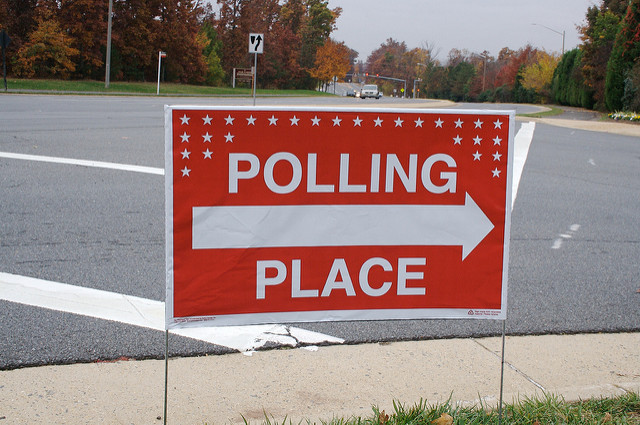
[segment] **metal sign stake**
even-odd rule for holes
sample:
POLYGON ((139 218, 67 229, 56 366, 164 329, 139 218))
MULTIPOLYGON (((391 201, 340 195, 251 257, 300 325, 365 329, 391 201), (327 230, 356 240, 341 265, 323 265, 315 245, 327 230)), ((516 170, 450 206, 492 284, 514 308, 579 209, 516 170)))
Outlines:
POLYGON ((250 54, 253 53, 254 55, 253 80, 253 106, 257 105, 256 104, 256 93, 257 71, 257 55, 262 54, 264 50, 264 34, 254 33, 249 34, 249 43, 248 50, 250 54))
POLYGON ((253 83, 253 106, 257 105, 256 104, 256 91, 257 71, 257 53, 254 53, 254 64, 253 83))
POLYGON ((505 350, 505 337, 506 323, 506 319, 502 321, 502 343, 501 366, 500 390, 499 403, 499 410, 498 425, 502 425, 503 407, 503 398, 504 376, 505 350))
POLYGON ((168 369, 169 347, 169 331, 168 328, 165 332, 165 374, 164 379, 165 377, 164 384, 164 404, 163 421, 164 425, 167 425, 167 415, 168 393, 168 369))

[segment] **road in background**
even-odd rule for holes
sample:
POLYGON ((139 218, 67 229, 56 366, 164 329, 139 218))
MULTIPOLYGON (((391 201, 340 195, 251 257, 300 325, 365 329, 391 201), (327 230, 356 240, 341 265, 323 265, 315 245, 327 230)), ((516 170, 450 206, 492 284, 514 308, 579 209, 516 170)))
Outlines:
MULTIPOLYGON (((640 206, 639 145, 636 138, 537 124, 512 217, 507 331, 514 334, 637 331, 640 321, 639 281, 640 235, 636 217, 640 206)), ((164 179, 161 175, 0 157, 2 200, 0 207, 0 272, 114 292, 159 301, 164 301, 164 179)), ((163 104, 251 105, 251 99, 63 96, 30 96, 0 95, 3 120, 0 129, 0 152, 100 161, 160 168, 164 167, 163 104)), ((123 357, 163 357, 164 334, 160 331, 0 300, 0 341, 0 368, 53 363, 71 363, 123 357)), ((341 338, 349 343, 500 334, 501 323, 490 321, 403 321, 296 324, 302 328, 341 338)), ((381 99, 317 98, 259 99, 259 104, 406 107, 408 102, 386 97, 381 99)), ((172 335, 170 346, 173 355, 187 355, 230 352, 230 348, 172 335)), ((504 105, 462 105, 466 108, 490 109, 504 105)), ((537 108, 518 105, 518 111, 525 113, 537 108)), ((426 102, 415 100, 416 107, 426 102)))

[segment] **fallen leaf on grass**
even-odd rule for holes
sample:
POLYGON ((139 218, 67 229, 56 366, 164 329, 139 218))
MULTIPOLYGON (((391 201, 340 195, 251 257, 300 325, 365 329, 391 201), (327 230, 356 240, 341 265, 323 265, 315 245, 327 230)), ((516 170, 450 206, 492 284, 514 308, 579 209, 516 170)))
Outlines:
POLYGON ((603 419, 603 423, 607 423, 612 421, 612 417, 610 413, 608 412, 606 412, 603 419))
POLYGON ((389 419, 389 415, 386 414, 384 410, 378 414, 378 422, 383 425, 387 423, 389 419))
POLYGON ((446 413, 443 413, 439 418, 432 421, 431 424, 438 425, 452 425, 453 423, 453 417, 446 413))

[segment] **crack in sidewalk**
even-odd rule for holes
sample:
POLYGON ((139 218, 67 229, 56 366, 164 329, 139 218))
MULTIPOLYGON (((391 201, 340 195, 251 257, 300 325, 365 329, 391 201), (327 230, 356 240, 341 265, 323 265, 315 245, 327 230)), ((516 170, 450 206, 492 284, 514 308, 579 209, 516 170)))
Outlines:
MULTIPOLYGON (((517 368, 516 366, 509 362, 505 360, 504 363, 506 365, 515 372, 531 383, 542 391, 546 392, 545 387, 536 381, 531 377, 517 368)), ((502 359, 501 354, 495 352, 474 338, 471 340, 487 351, 496 357, 500 360, 502 359)))

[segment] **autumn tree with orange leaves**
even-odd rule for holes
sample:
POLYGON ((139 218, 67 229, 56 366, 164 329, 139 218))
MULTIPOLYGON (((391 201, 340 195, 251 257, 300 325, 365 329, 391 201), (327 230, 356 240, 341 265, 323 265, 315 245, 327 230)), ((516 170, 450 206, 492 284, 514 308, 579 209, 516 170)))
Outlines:
POLYGON ((522 86, 526 89, 535 91, 538 96, 538 100, 545 103, 550 101, 552 96, 551 87, 553 76, 560 59, 558 55, 549 54, 543 51, 537 51, 535 61, 522 69, 522 86))
POLYGON ((315 63, 315 67, 309 71, 311 76, 319 80, 320 82, 325 83, 336 77, 341 80, 344 79, 350 67, 349 54, 349 48, 343 43, 339 43, 333 40, 329 39, 317 50, 315 63))
POLYGON ((45 14, 39 18, 36 29, 30 33, 28 40, 19 50, 16 61, 15 71, 18 76, 30 78, 43 78, 48 77, 67 78, 75 71, 76 65, 71 59, 80 52, 71 46, 72 42, 71 37, 62 32, 58 21, 52 16, 45 14))

